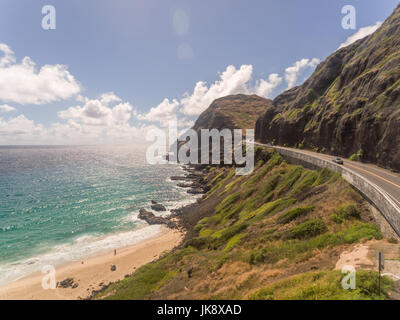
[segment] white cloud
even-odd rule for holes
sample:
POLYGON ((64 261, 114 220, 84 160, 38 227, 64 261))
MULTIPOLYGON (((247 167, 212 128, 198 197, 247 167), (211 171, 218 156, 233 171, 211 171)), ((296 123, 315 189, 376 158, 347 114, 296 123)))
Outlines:
POLYGON ((28 142, 29 141, 42 134, 45 130, 42 125, 35 125, 34 121, 30 120, 23 115, 19 115, 18 117, 12 118, 7 121, 0 118, 0 137, 14 138, 16 140, 23 139, 25 142, 28 138, 28 142))
POLYGON ((85 97, 81 97, 78 99, 84 103, 81 107, 80 105, 71 107, 66 110, 59 111, 58 115, 61 119, 74 121, 76 123, 93 126, 102 126, 104 127, 118 125, 128 125, 131 118, 132 110, 132 106, 128 102, 122 103, 122 100, 113 93, 107 93, 102 95, 101 95, 99 99, 89 99, 85 97), (118 104, 111 106, 112 102, 118 102, 118 104))
POLYGON ((3 52, 3 56, 0 59, 0 68, 16 62, 15 57, 13 52, 6 44, 2 43, 0 43, 0 51, 3 52))
POLYGON ((202 81, 197 82, 191 95, 190 96, 187 92, 182 100, 181 98, 182 109, 182 113, 186 115, 197 115, 204 111, 215 99, 229 95, 241 93, 250 93, 247 84, 251 79, 253 70, 252 65, 243 65, 237 70, 233 65, 229 65, 226 69, 220 76, 220 79, 215 82, 209 87, 208 87, 206 82, 202 81))
POLYGON ((132 126, 126 123, 122 125, 114 124, 106 126, 95 126, 86 124, 69 118, 65 123, 56 122, 47 128, 34 122, 23 115, 20 116, 6 120, 0 118, 0 144, 47 144, 51 145, 58 144, 97 144, 116 143, 127 144, 129 143, 144 144, 148 143, 142 138, 146 135, 146 131, 155 127, 142 125, 138 126, 132 126))
POLYGON ((194 120, 190 120, 186 118, 182 118, 178 120, 178 127, 181 128, 186 128, 188 129, 194 126, 195 122, 194 120))
POLYGON ((374 25, 372 25, 361 28, 355 33, 351 36, 346 39, 346 41, 341 44, 338 49, 344 48, 345 47, 369 35, 375 32, 382 24, 383 23, 379 21, 374 25))
POLYGON ((219 79, 209 86, 203 81, 197 82, 191 94, 185 93, 180 100, 176 99, 170 100, 166 98, 157 106, 150 109, 148 113, 144 114, 134 113, 137 119, 144 121, 155 122, 159 122, 162 126, 166 126, 169 120, 177 118, 182 127, 194 122, 190 119, 185 118, 198 115, 206 109, 216 99, 229 95, 242 93, 247 94, 255 93, 264 96, 269 96, 276 87, 283 80, 276 74, 270 75, 268 80, 261 79, 257 82, 255 87, 251 87, 249 83, 252 77, 253 67, 250 65, 243 65, 237 70, 234 65, 230 65, 220 74, 219 79))
MULTIPOLYGON (((219 74, 219 79, 210 85, 203 81, 198 81, 191 93, 185 93, 180 100, 176 99, 170 100, 166 98, 156 107, 151 108, 149 112, 145 114, 134 113, 137 119, 150 122, 159 122, 162 126, 166 126, 169 120, 176 118, 182 123, 193 123, 192 119, 186 119, 186 117, 193 117, 198 115, 208 108, 213 101, 219 98, 236 94, 255 94, 269 99, 273 94, 275 89, 282 83, 283 79, 279 74, 275 73, 269 75, 267 79, 259 79, 255 81, 255 85, 251 84, 253 69, 253 65, 242 65, 238 70, 234 65, 229 65, 223 73, 219 74), (185 119, 180 119, 183 115, 185 119)), ((303 59, 307 65, 300 65, 295 77, 297 82, 298 72, 307 66, 312 66, 320 61, 314 58, 313 60, 303 59)), ((286 72, 293 73, 289 67, 286 72)))
POLYGON ((34 62, 28 57, 23 58, 21 63, 16 63, 14 52, 5 43, 0 43, 0 50, 3 54, 0 60, 0 100, 22 104, 41 104, 48 103, 60 100, 67 99, 80 92, 80 86, 64 65, 44 65, 38 70, 34 62))
POLYGON ((121 102, 122 100, 122 99, 115 95, 114 92, 107 92, 109 93, 105 93, 100 96, 100 100, 104 103, 107 104, 113 102, 121 102))
POLYGON ((277 74, 275 73, 269 75, 268 80, 262 79, 258 80, 254 89, 255 94, 261 96, 261 97, 270 98, 270 97, 276 88, 277 86, 281 84, 283 79, 277 74))
MULTIPOLYGON (((194 125, 194 118, 206 109, 214 100, 228 95, 239 94, 255 94, 265 97, 271 97, 276 89, 283 81, 283 77, 275 73, 270 75, 265 79, 258 79, 253 82, 253 65, 243 65, 238 69, 231 64, 220 74, 218 79, 209 85, 203 81, 197 82, 191 93, 186 93, 179 98, 173 99, 166 98, 158 105, 152 108, 146 114, 141 114, 134 110, 130 103, 124 101, 112 92, 105 93, 94 99, 89 98, 78 94, 80 90, 79 86, 73 90, 76 95, 77 105, 58 112, 58 116, 61 120, 46 127, 36 123, 22 115, 6 120, 0 118, 0 144, 8 143, 57 144, 71 143, 76 144, 106 143, 135 141, 135 143, 143 143, 146 130, 156 127, 152 125, 143 125, 131 126, 131 119, 132 114, 140 121, 152 123, 158 123, 163 127, 167 126, 169 121, 177 119, 179 128, 188 128, 194 125)), ((15 58, 12 52, 7 46, 3 45, 0 49, 4 54, 0 59, 0 100, 4 99, 3 95, 10 95, 9 99, 21 103, 40 103, 66 97, 58 88, 59 83, 50 81, 52 76, 42 76, 47 74, 46 67, 55 69, 54 76, 63 66, 44 66, 37 73, 32 61, 25 57, 21 64, 15 64, 15 58), (21 87, 11 88, 7 94, 1 86, 6 76, 16 83, 21 80, 21 87), (20 74, 13 79, 9 74, 13 70, 20 74), (27 77, 22 82, 22 75, 27 77)), ((316 66, 320 61, 315 59, 303 59, 286 69, 284 77, 289 85, 294 85, 303 69, 316 66)), ((65 79, 70 80, 71 89, 76 80, 63 68, 65 79)), ((13 111, 9 105, 2 105, 0 111, 13 111)))
POLYGON ((151 108, 149 112, 143 115, 136 112, 134 114, 136 118, 143 121, 154 122, 159 122, 163 126, 168 125, 168 121, 172 120, 177 118, 177 110, 179 103, 175 98, 171 101, 166 98, 156 107, 151 108))
POLYGON ((286 68, 285 73, 285 79, 288 85, 288 89, 289 89, 295 86, 302 71, 307 68, 314 68, 319 64, 320 60, 318 58, 308 59, 304 58, 294 63, 293 66, 286 68))
POLYGON ((4 113, 16 111, 17 109, 9 105, 5 104, 4 105, 0 105, 0 112, 4 113))

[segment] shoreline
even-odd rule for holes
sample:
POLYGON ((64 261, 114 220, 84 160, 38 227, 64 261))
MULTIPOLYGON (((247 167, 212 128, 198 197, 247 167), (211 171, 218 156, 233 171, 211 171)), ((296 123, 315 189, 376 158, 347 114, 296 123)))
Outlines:
POLYGON ((170 229, 162 225, 162 232, 154 237, 141 241, 135 244, 117 249, 117 255, 112 251, 100 254, 81 261, 76 261, 63 264, 55 268, 56 274, 56 282, 62 282, 69 279, 74 280, 65 288, 59 286, 55 289, 44 290, 42 287, 42 279, 47 275, 38 272, 25 277, 1 287, 0 288, 0 300, 69 300, 86 299, 90 297, 94 291, 98 291, 106 287, 111 283, 119 281, 130 275, 137 269, 143 265, 156 260, 166 251, 171 250, 180 244, 185 235, 182 231, 170 229), (116 271, 111 271, 111 265, 116 265, 116 271))
POLYGON ((42 279, 47 275, 40 272, 34 273, 0 287, 0 300, 70 300, 89 299, 95 294, 104 290, 113 283, 118 282, 131 275, 140 267, 146 264, 157 261, 166 251, 175 250, 187 237, 186 215, 198 206, 200 198, 198 196, 204 192, 201 180, 202 172, 190 166, 182 167, 184 176, 172 177, 192 184, 181 188, 187 189, 187 193, 197 196, 195 202, 183 205, 176 209, 172 209, 170 214, 166 217, 161 217, 161 221, 154 223, 144 218, 140 219, 147 221, 149 225, 155 224, 161 226, 161 232, 158 234, 134 244, 122 247, 116 248, 117 254, 115 255, 114 250, 93 255, 85 259, 65 263, 55 267, 57 288, 45 290, 42 286, 42 279), (111 270, 113 265, 117 268, 113 271, 111 270), (188 190, 195 190, 198 192, 192 192, 188 190))

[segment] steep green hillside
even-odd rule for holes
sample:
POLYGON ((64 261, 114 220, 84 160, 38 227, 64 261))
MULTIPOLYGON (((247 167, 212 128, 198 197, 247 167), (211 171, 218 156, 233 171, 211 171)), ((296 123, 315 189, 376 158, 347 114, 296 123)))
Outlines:
MULTIPOLYGON (((165 255, 156 262, 145 265, 128 278, 98 294, 95 298, 118 299, 350 299, 378 299, 377 274, 371 271, 358 271, 357 276, 357 289, 348 291, 341 288, 342 274, 334 268, 340 254, 351 244, 367 239, 380 239, 382 235, 378 227, 371 222, 372 218, 366 203, 340 176, 325 169, 318 172, 287 164, 278 153, 257 147, 256 152, 257 167, 251 176, 235 176, 235 169, 228 167, 208 167, 204 169, 207 173, 206 180, 211 188, 202 201, 190 213, 197 221, 181 247, 165 255)), ((391 281, 384 278, 384 293, 391 287, 391 281)))
POLYGON ((319 65, 313 75, 302 85, 285 92, 274 99, 273 104, 256 123, 256 138, 263 142, 273 142, 278 145, 299 146, 349 157, 356 154, 363 160, 374 162, 386 167, 400 170, 400 5, 375 33, 349 46, 335 52, 319 65))

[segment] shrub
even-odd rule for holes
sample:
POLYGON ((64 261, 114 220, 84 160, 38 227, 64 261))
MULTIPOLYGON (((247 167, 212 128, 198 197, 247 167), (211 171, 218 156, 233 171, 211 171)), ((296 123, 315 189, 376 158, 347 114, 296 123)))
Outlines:
POLYGON ((330 179, 331 179, 334 174, 332 171, 326 168, 323 168, 319 173, 318 177, 315 182, 314 182, 312 186, 318 186, 326 182, 330 179))
POLYGON ((246 199, 250 197, 257 189, 258 188, 254 187, 249 189, 243 194, 243 199, 246 199))
POLYGON ((242 234, 237 234, 231 238, 227 243, 225 248, 224 251, 229 251, 235 247, 241 240, 243 236, 242 234))
POLYGON ((270 160, 266 163, 264 167, 260 168, 254 175, 254 176, 249 179, 245 184, 250 186, 253 185, 258 182, 269 172, 275 167, 277 166, 283 162, 283 158, 282 157, 279 153, 275 152, 272 156, 270 160))
POLYGON ((216 249, 223 245, 229 240, 233 237, 238 234, 242 231, 246 229, 248 225, 244 223, 239 223, 241 224, 234 224, 234 225, 218 231, 213 234, 212 237, 213 238, 212 245, 213 248, 216 249))
POLYGON ((220 211, 225 208, 228 207, 237 201, 238 201, 241 196, 241 194, 240 192, 236 192, 226 197, 216 208, 217 213, 219 211, 220 211))
POLYGON ((361 161, 361 160, 363 156, 363 150, 361 149, 359 149, 358 152, 350 156, 349 160, 354 161, 361 161))
POLYGON ((282 178, 277 187, 278 191, 277 192, 278 196, 288 192, 292 187, 301 177, 304 171, 303 167, 299 166, 294 166, 290 168, 288 172, 283 175, 282 178))
POLYGON ((289 207, 295 203, 297 199, 293 199, 289 198, 290 199, 279 199, 275 201, 267 203, 257 209, 252 211, 250 210, 245 210, 240 213, 239 218, 240 216, 240 221, 246 221, 253 218, 261 219, 268 215, 276 213, 289 207))
POLYGON ((208 246, 210 239, 207 237, 198 237, 190 239, 185 243, 185 247, 189 247, 190 246, 200 250, 208 246))
POLYGON ((305 171, 301 177, 293 187, 292 194, 296 195, 305 192, 313 187, 313 186, 315 182, 319 176, 319 173, 315 171, 305 171))
POLYGON ((277 173, 268 178, 264 184, 264 185, 260 193, 259 194, 260 197, 263 197, 273 191, 277 185, 279 180, 279 173, 277 173))
POLYGON ((346 220, 348 220, 352 218, 357 218, 359 217, 359 213, 356 206, 352 204, 348 204, 348 205, 341 206, 335 209, 333 213, 331 215, 331 219, 335 222, 339 224, 343 223, 346 220))
POLYGON ((314 208, 313 206, 310 206, 306 207, 300 207, 292 209, 284 213, 278 218, 278 222, 284 224, 286 224, 290 222, 303 215, 305 215, 313 210, 314 208))
POLYGON ((304 222, 290 230, 289 231, 289 236, 290 238, 299 239, 305 239, 314 237, 327 231, 328 230, 326 225, 324 221, 320 219, 315 219, 304 222))

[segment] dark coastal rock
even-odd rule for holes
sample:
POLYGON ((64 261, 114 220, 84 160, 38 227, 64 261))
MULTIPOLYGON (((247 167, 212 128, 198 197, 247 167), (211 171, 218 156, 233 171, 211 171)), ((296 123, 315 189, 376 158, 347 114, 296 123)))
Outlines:
POLYGON ((203 194, 205 193, 203 189, 201 188, 192 188, 188 190, 187 193, 196 195, 199 194, 203 194))
POLYGON ((192 184, 186 183, 178 183, 177 186, 183 188, 191 188, 192 186, 192 184))
POLYGON ((138 218, 147 222, 148 224, 153 225, 159 225, 164 224, 168 226, 170 228, 177 228, 176 223, 167 218, 163 217, 158 217, 154 215, 155 214, 142 208, 139 212, 138 218))
POLYGON ((191 179, 186 176, 172 176, 169 178, 173 181, 187 181, 191 179))
POLYGON ((62 281, 57 283, 57 287, 60 288, 66 288, 73 287, 74 285, 74 279, 72 278, 67 278, 62 281))
POLYGON ((110 270, 113 272, 116 271, 116 266, 115 265, 111 265, 111 266, 110 270))
POLYGON ((177 186, 183 188, 194 188, 194 189, 198 188, 202 188, 204 187, 204 183, 198 182, 199 181, 195 181, 191 183, 178 183, 177 186))
POLYGON ((205 175, 198 173, 190 173, 186 176, 188 179, 199 180, 203 179, 203 176, 205 175))
POLYGON ((157 211, 166 211, 166 207, 164 205, 160 204, 153 200, 151 201, 152 205, 151 203, 151 209, 157 211))
POLYGON ((205 187, 204 183, 198 182, 193 182, 191 186, 191 188, 203 188, 205 187))

